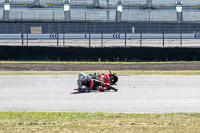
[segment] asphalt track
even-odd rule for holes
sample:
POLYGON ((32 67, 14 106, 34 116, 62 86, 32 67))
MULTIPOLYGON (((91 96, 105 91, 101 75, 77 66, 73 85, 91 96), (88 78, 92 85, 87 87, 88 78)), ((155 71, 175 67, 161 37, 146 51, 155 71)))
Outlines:
POLYGON ((149 75, 123 76, 119 76, 119 81, 117 87, 120 90, 117 92, 112 91, 108 92, 100 92, 96 91, 89 93, 77 93, 76 86, 77 75, 65 75, 63 76, 57 75, 1 75, 0 77, 0 111, 42 111, 65 112, 114 112, 137 113, 157 113, 196 112, 200 112, 200 76, 159 76, 154 75, 148 76, 149 75))

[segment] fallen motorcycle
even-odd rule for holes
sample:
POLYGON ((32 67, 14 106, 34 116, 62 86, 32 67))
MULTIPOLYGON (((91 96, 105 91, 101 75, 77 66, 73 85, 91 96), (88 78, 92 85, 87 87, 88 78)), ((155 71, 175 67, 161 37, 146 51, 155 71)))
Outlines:
POLYGON ((106 85, 107 89, 105 90, 114 90, 116 92, 119 90, 111 85, 106 85))
MULTIPOLYGON (((105 90, 114 90, 116 92, 119 90, 117 89, 112 85, 117 85, 116 83, 118 80, 118 76, 117 78, 116 73, 112 74, 110 70, 110 74, 98 74, 100 73, 96 74, 98 73, 89 74, 89 75, 93 81, 95 86, 101 86, 105 88, 105 90)), ((94 90, 96 90, 95 88, 94 90)))
POLYGON ((98 72, 98 76, 96 73, 87 75, 88 74, 80 73, 79 73, 77 82, 78 88, 78 92, 90 92, 92 90, 97 90, 101 92, 103 92, 107 90, 114 90, 116 92, 119 90, 112 85, 116 85, 117 80, 118 82, 118 76, 117 78, 116 74, 110 74, 112 73, 108 74, 104 73, 105 74, 99 74, 98 72))

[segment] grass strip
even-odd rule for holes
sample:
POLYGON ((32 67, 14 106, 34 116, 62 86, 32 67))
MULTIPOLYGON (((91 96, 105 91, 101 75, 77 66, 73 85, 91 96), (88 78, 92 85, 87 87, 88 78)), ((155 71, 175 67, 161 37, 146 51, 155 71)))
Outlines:
POLYGON ((66 112, 0 112, 0 132, 7 133, 14 133, 18 132, 22 133, 33 132, 72 132, 76 133, 97 132, 115 133, 128 132, 153 133, 157 133, 161 132, 163 133, 167 132, 190 133, 200 133, 200 113, 189 113, 155 114, 136 114, 114 113, 104 113, 100 112, 94 113, 66 112))
MULTIPOLYGON (((82 72, 88 74, 96 72, 99 73, 109 73, 109 71, 107 70, 96 70, 94 71, 0 71, 0 75, 76 75, 82 72)), ((117 73, 117 75, 200 75, 200 70, 187 70, 180 71, 182 70, 174 71, 150 71, 132 70, 128 70, 122 71, 119 70, 115 71, 111 71, 117 73)))
POLYGON ((157 61, 147 62, 149 61, 145 62, 147 61, 143 62, 137 61, 133 62, 117 61, 105 61, 107 62, 103 61, 0 61, 0 63, 46 63, 61 64, 129 64, 144 63, 151 63, 149 64, 157 63, 200 63, 200 61, 157 61))

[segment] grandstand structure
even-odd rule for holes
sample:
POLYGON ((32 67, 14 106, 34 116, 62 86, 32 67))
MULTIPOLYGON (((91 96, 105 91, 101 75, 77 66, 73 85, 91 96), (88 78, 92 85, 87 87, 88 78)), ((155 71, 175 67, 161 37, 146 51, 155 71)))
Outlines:
POLYGON ((200 0, 131 0, 0 0, 0 33, 16 33, 27 32, 32 33, 31 28, 36 26, 40 32, 41 29, 41 33, 55 33, 59 32, 74 33, 125 33, 141 33, 141 29, 143 33, 180 33, 180 29, 182 33, 195 33, 200 31, 200 26, 198 26, 200 22, 200 0))

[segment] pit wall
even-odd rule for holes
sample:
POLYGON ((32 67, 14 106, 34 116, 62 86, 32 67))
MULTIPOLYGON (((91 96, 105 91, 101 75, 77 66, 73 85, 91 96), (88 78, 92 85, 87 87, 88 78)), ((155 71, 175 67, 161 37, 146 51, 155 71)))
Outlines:
POLYGON ((199 61, 200 59, 200 48, 185 48, 177 47, 171 48, 173 47, 165 48, 143 47, 115 47, 97 48, 75 47, 31 47, 23 46, 25 47, 19 46, 0 46, 0 60, 48 60, 71 61, 199 61))

